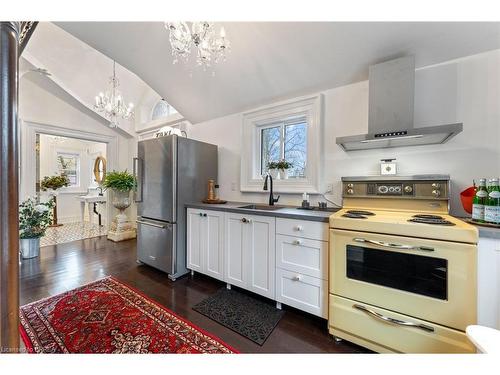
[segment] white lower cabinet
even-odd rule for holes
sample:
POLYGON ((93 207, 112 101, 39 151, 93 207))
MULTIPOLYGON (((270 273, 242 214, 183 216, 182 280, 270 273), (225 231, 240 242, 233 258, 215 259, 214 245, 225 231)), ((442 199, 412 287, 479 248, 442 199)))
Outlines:
POLYGON ((226 213, 225 225, 227 229, 226 233, 225 250, 225 261, 226 279, 227 283, 244 288, 253 292, 269 298, 274 299, 275 295, 275 218, 271 217, 254 215, 247 215, 235 213, 226 213))
POLYGON ((206 274, 224 282, 224 212, 192 209, 187 209, 187 268, 191 270, 206 274))
POLYGON ((496 329, 500 329, 500 239, 484 237, 480 236, 478 246, 478 324, 496 329))
POLYGON ((225 282, 318 316, 327 318, 328 300, 328 242, 324 241, 324 233, 328 231, 328 223, 313 222, 256 215, 248 215, 237 213, 187 208, 187 268, 213 277, 225 282))
POLYGON ((328 281, 291 271, 285 270, 278 268, 276 274, 276 300, 285 304, 321 317, 328 317, 328 281))

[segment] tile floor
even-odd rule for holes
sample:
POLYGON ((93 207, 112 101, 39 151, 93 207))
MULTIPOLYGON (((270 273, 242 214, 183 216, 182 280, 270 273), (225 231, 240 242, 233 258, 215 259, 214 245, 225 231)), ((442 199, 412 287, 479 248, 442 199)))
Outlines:
POLYGON ((107 234, 107 230, 105 226, 100 227, 95 223, 91 224, 88 222, 77 222, 73 223, 66 223, 58 227, 49 227, 46 232, 46 235, 41 238, 40 242, 40 246, 46 246, 60 244, 83 239, 101 236, 107 234))

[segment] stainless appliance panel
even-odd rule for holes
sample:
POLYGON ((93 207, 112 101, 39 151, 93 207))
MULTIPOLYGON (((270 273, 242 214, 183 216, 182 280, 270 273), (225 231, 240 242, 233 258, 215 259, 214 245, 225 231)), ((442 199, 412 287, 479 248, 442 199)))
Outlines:
POLYGON ((174 224, 139 217, 137 220, 137 259, 141 262, 147 264, 170 274, 174 272, 174 261, 173 256, 176 243, 176 225, 174 224))
POLYGON ((175 211, 176 200, 175 191, 175 174, 176 170, 175 157, 175 148, 176 136, 169 136, 139 142, 138 147, 138 169, 140 172, 138 175, 138 189, 141 198, 138 202, 138 215, 147 218, 163 221, 172 222, 176 222, 175 211))

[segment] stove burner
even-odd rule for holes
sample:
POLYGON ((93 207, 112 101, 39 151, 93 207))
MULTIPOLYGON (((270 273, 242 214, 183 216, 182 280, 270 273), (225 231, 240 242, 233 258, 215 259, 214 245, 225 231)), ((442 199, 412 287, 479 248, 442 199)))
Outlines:
POLYGON ((365 216, 363 216, 359 214, 350 213, 346 213, 341 216, 343 217, 358 219, 367 219, 367 217, 365 216))
POLYGON ((349 210, 348 209, 347 214, 359 215, 366 216, 374 216, 375 214, 371 212, 362 210, 349 210))
POLYGON ((422 214, 417 214, 419 215, 415 215, 411 216, 414 218, 421 219, 441 220, 443 220, 445 219, 441 216, 436 215, 422 214))
MULTIPOLYGON (((438 225, 453 226, 457 224, 455 224, 442 218, 438 219, 432 218, 421 218, 415 217, 412 219, 407 220, 410 222, 419 223, 421 223, 434 225, 438 225)), ((427 216, 431 216, 433 215, 429 215, 427 216)))

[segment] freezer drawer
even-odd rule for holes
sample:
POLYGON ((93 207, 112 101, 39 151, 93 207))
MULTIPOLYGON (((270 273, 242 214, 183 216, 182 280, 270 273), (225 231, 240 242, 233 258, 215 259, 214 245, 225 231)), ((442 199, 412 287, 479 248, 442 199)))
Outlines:
POLYGON ((176 225, 168 223, 141 218, 137 219, 137 259, 142 262, 170 274, 175 273, 174 265, 175 241, 175 235, 176 225))

